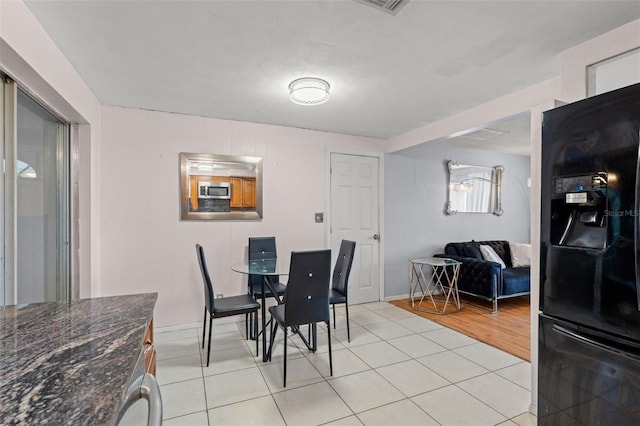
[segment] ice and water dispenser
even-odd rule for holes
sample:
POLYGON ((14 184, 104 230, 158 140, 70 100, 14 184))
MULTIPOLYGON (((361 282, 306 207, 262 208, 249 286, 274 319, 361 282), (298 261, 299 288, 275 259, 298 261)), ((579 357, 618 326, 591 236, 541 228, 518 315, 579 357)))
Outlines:
POLYGON ((550 241, 552 245, 604 250, 607 245, 607 187, 608 177, 606 172, 594 172, 589 174, 569 176, 559 176, 553 177, 551 203, 550 241))

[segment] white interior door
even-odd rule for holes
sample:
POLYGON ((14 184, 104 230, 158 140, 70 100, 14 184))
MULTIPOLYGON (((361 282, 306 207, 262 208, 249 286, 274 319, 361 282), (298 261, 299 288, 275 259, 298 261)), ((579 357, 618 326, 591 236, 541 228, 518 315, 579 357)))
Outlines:
POLYGON ((356 241, 356 251, 349 281, 349 303, 353 304, 380 301, 380 235, 379 176, 380 159, 378 157, 332 153, 330 161, 331 165, 331 196, 330 237, 332 253, 336 255, 339 250, 340 242, 344 239, 356 241))

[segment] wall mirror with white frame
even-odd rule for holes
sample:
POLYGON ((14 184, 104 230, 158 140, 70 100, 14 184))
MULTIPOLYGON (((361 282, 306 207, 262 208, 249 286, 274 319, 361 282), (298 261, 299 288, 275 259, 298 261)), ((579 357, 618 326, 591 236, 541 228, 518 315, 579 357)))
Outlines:
POLYGON ((501 193, 503 166, 487 167, 463 164, 450 160, 447 164, 449 174, 448 197, 446 213, 450 215, 458 213, 484 213, 502 215, 501 198, 501 193))
POLYGON ((181 220, 262 220, 262 159, 258 157, 234 156, 199 153, 180 153, 180 204, 181 220))

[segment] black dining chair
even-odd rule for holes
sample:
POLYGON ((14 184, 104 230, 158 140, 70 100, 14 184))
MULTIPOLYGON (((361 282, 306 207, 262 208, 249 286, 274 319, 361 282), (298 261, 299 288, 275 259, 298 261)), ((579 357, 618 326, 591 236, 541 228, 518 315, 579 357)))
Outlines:
MULTIPOLYGON (((277 258, 276 241, 275 237, 250 237, 248 245, 248 257, 249 261, 263 259, 273 259, 277 258)), ((249 293, 256 297, 261 296, 262 283, 263 277, 258 275, 248 275, 248 281, 249 293)), ((270 276, 268 278, 274 288, 279 296, 284 295, 286 289, 285 285, 279 282, 279 276, 270 276)), ((265 292, 265 296, 269 297, 272 295, 270 290, 266 287, 265 292)))
POLYGON ((333 316, 334 330, 336 326, 335 304, 345 304, 345 310, 347 330, 348 342, 350 342, 350 332, 348 306, 348 283, 350 274, 355 252, 356 242, 347 240, 342 240, 333 273, 330 294, 330 303, 333 309, 333 316))
MULTIPOLYGON (((196 248, 199 265, 203 280, 205 293, 205 299, 202 348, 204 348, 204 344, 206 329, 206 325, 207 313, 209 316, 209 327, 207 357, 207 368, 209 365, 211 346, 211 340, 213 320, 215 318, 246 314, 256 314, 260 306, 252 296, 248 294, 215 299, 215 295, 207 266, 203 248, 200 244, 196 244, 196 248)), ((246 336, 249 336, 248 329, 249 325, 245 320, 246 336)), ((258 354, 258 342, 256 338, 256 357, 258 354)))
MULTIPOLYGON (((286 289, 285 285, 279 282, 279 276, 272 276, 266 277, 258 275, 249 275, 248 276, 248 293, 252 295, 256 300, 262 301, 269 297, 273 297, 271 290, 267 287, 262 295, 262 288, 263 280, 267 279, 275 290, 278 297, 281 298, 284 294, 286 289)), ((276 241, 275 237, 250 237, 248 243, 248 260, 272 259, 277 258, 276 241)), ((256 327, 252 326, 250 330, 255 330, 256 327)), ((257 316, 254 318, 250 320, 257 320, 257 316)), ((256 335, 252 337, 259 338, 256 335)))
POLYGON ((291 257, 289 276, 283 303, 268 308, 274 322, 270 340, 269 355, 270 359, 278 327, 282 327, 284 332, 284 359, 283 386, 286 387, 287 367, 287 330, 289 326, 294 331, 299 332, 299 326, 308 325, 313 329, 311 349, 315 352, 317 345, 317 331, 315 326, 317 322, 324 322, 327 326, 330 372, 332 376, 332 361, 329 298, 329 288, 331 269, 331 250, 317 250, 315 251, 292 252, 291 257))

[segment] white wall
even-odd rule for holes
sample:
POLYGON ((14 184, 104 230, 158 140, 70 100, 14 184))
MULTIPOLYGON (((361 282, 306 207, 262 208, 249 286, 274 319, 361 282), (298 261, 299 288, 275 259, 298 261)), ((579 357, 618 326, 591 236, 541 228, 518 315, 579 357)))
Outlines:
POLYGON ((434 146, 427 143, 417 147, 385 155, 385 297, 390 298, 406 297, 409 293, 409 268, 408 259, 414 257, 424 257, 444 252, 445 243, 475 240, 507 240, 513 242, 529 242, 530 193, 528 185, 530 157, 511 155, 479 150, 434 146), (460 163, 491 167, 503 164, 502 207, 505 213, 501 216, 490 214, 464 214, 448 215, 444 213, 447 201, 448 177, 446 163, 449 159, 460 163))
POLYGON ((279 254, 287 254, 291 251, 327 247, 325 223, 317 224, 314 220, 314 212, 330 213, 325 195, 328 183, 327 154, 329 149, 381 152, 381 140, 276 126, 104 106, 102 115, 101 198, 102 211, 101 236, 102 295, 128 294, 142 292, 159 292, 154 319, 156 326, 161 326, 202 321, 203 286, 195 255, 195 243, 204 245, 216 293, 235 295, 246 292, 246 278, 230 269, 231 264, 243 261, 249 236, 276 236, 279 254), (179 152, 198 152, 229 155, 263 156, 263 221, 179 221, 179 152))

